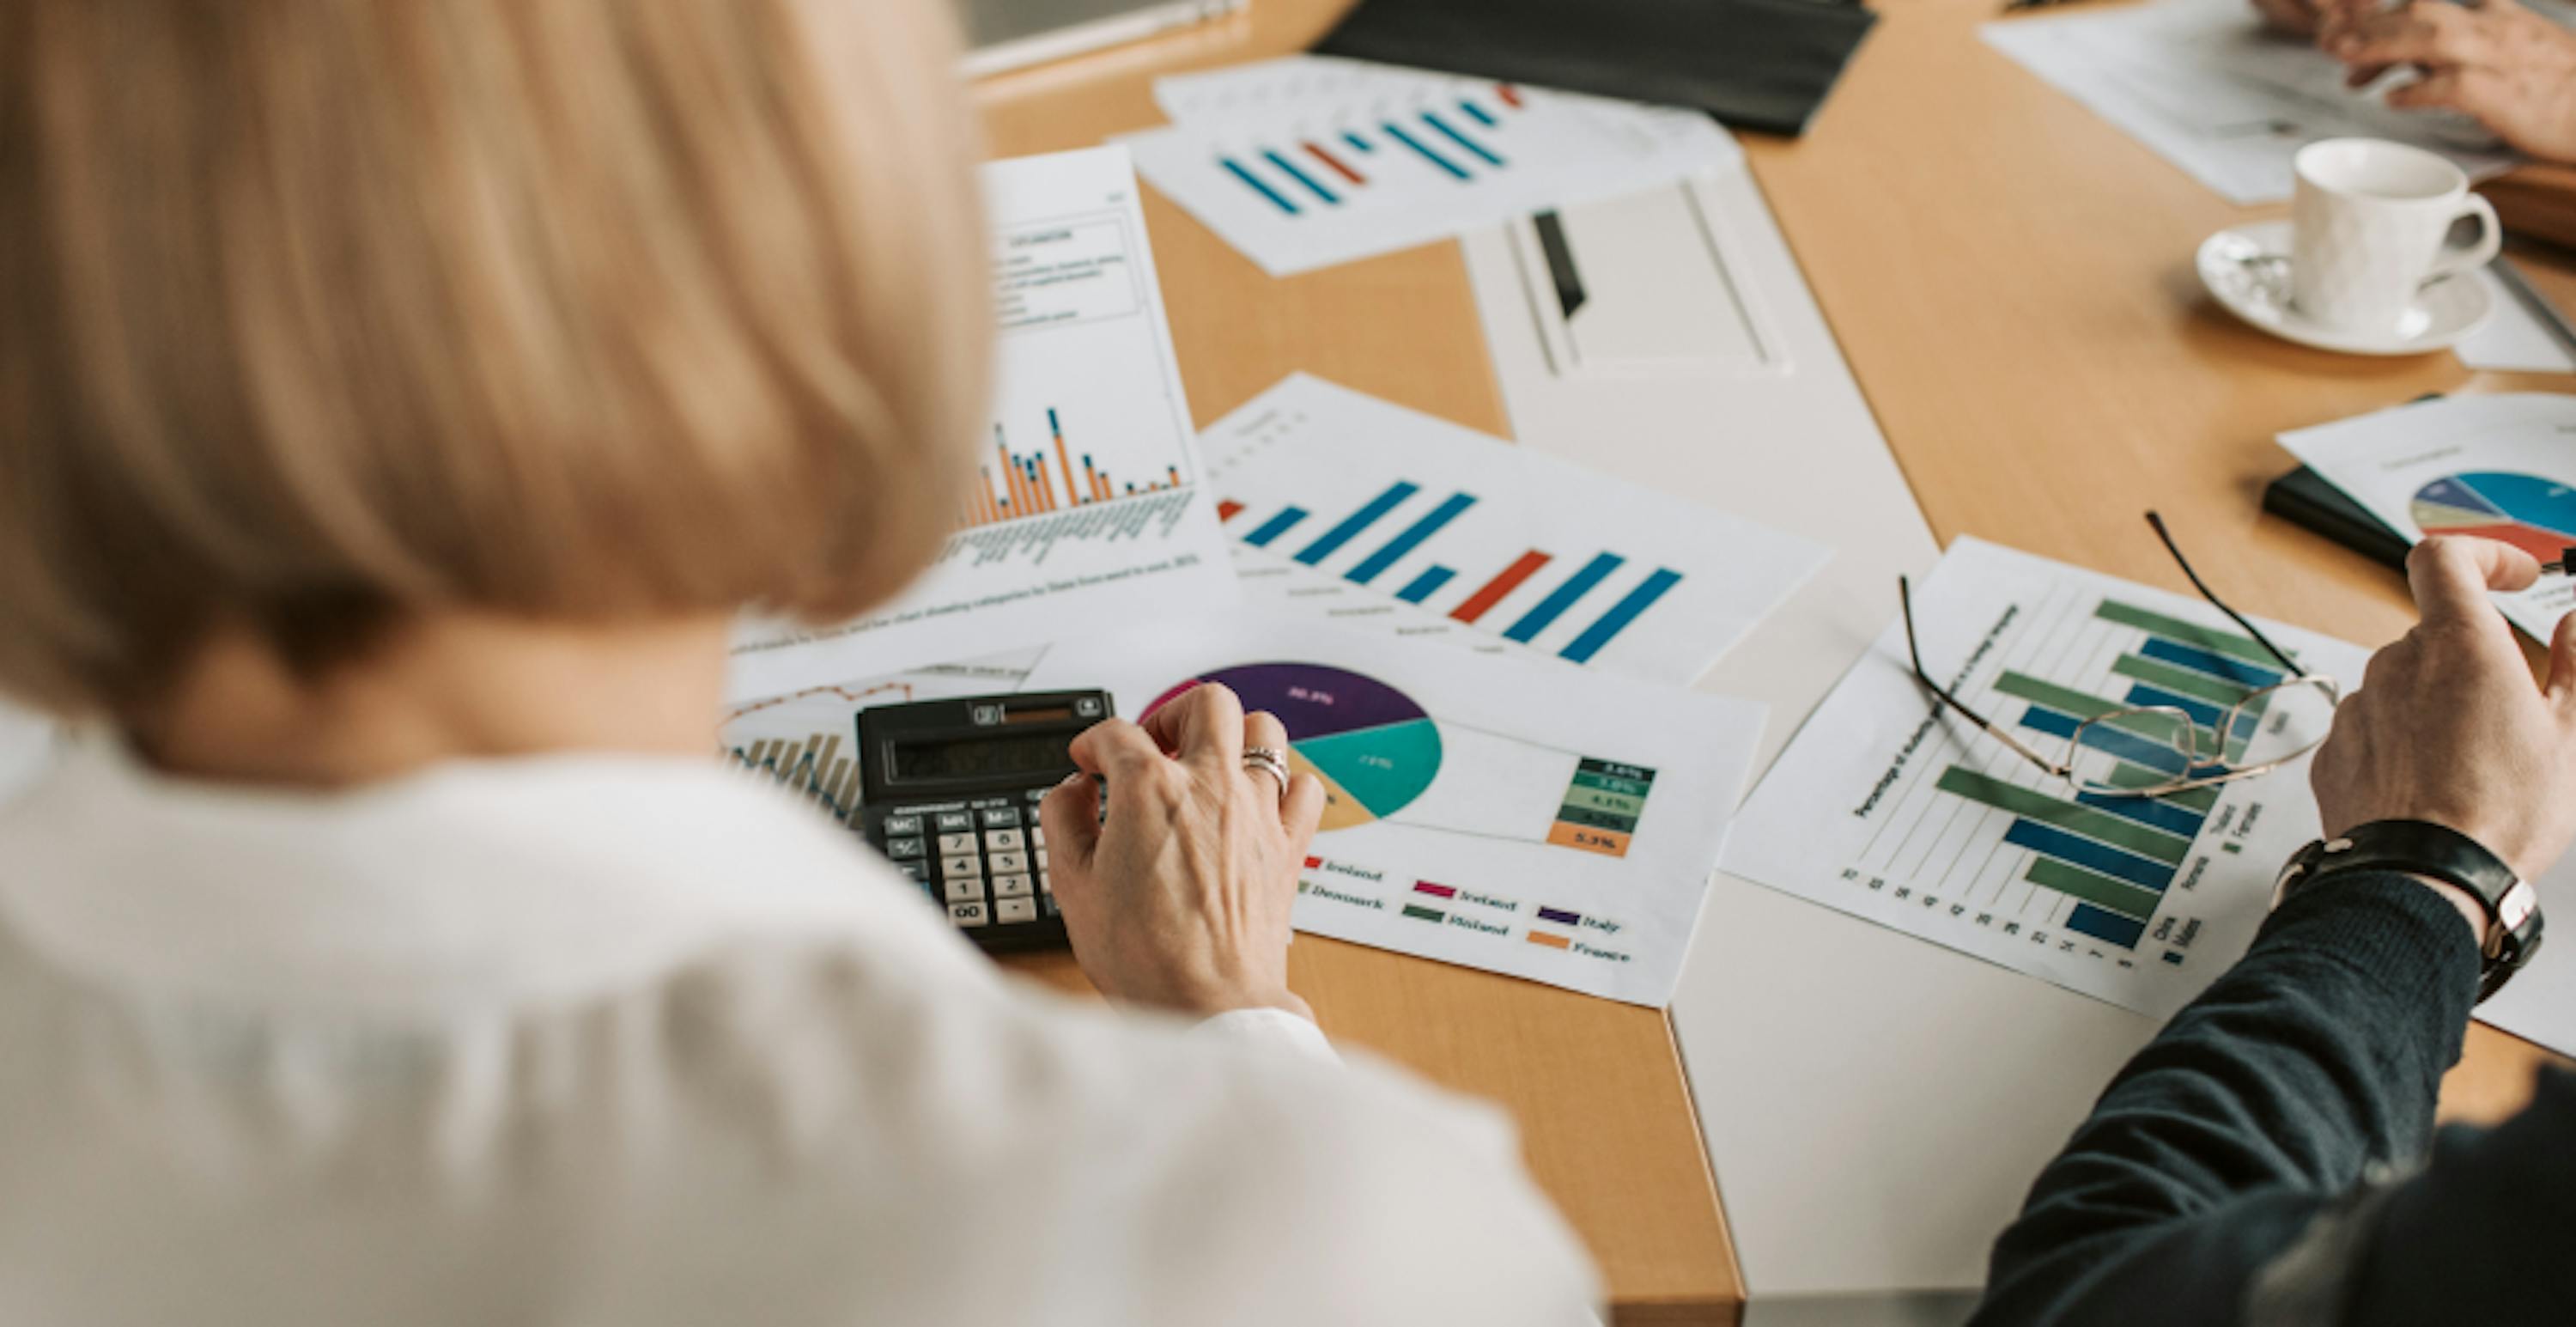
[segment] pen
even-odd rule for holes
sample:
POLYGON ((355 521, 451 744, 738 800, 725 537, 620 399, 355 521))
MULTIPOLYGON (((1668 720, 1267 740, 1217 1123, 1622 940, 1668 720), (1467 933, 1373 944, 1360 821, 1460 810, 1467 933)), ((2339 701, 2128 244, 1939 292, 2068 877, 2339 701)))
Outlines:
POLYGON ((2576 566, 2576 547, 2564 548, 2558 559, 2542 563, 2541 568, 2542 573, 2548 575, 2568 575, 2576 573, 2571 571, 2571 566, 2576 566))

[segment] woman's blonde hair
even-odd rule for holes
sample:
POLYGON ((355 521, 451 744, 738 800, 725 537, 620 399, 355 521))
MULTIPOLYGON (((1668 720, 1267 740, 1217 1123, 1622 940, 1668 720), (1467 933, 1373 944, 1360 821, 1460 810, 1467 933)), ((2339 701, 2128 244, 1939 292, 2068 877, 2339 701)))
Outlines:
POLYGON ((17 0, 0 8, 0 689, 61 712, 129 713, 165 692, 212 628, 252 629, 301 666, 319 667, 409 614, 448 608, 577 621, 758 606, 812 617, 857 612, 918 571, 947 530, 985 393, 989 276, 951 20, 934 0, 17 0))

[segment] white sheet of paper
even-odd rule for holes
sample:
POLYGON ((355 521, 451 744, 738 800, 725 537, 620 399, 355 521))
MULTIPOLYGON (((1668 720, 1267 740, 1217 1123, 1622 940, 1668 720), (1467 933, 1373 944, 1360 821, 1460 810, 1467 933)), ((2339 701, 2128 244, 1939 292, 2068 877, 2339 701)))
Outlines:
POLYGON ((1291 764, 1325 778, 1334 798, 1304 873, 1294 918, 1298 929, 1654 1007, 1668 1002, 1764 721, 1764 706, 1733 698, 1647 686, 1609 675, 1425 647, 1384 635, 1343 631, 1247 609, 1059 642, 1026 680, 1030 689, 1106 688, 1131 718, 1205 678, 1231 685, 1249 707, 1277 713, 1291 734, 1291 764))
POLYGON ((1211 486, 1254 601, 1411 639, 1442 639, 1492 653, 1533 653, 1677 686, 1692 682, 1829 560, 1832 550, 1821 544, 1583 468, 1305 374, 1294 374, 1206 430, 1200 440, 1211 486))
POLYGON ((984 171, 1001 321, 994 426, 982 477, 986 492, 959 514, 963 528, 930 571, 897 601, 859 621, 819 629, 772 622, 746 623, 736 637, 727 697, 748 701, 1042 641, 1096 622, 1198 610, 1235 601, 1230 562, 1201 486, 1194 436, 1129 160, 1123 149, 1104 148, 992 163, 984 171))
POLYGON ((2474 278, 2487 286, 2495 311, 2485 324, 2455 345, 2456 356, 2465 366, 2488 371, 2576 373, 2576 355, 2517 293, 2490 270, 2480 270, 2474 278))
POLYGON ((1144 177, 1273 276, 1284 276, 1429 243, 1543 209, 1636 191, 1732 166, 1741 156, 1731 136, 1702 114, 1327 57, 1299 56, 1160 81, 1157 96, 1178 124, 1125 138, 1144 177))
MULTIPOLYGON (((2320 828, 2303 761, 2260 778, 2222 786, 2212 806, 2154 811, 2168 828, 2141 836, 2137 814, 2077 805, 2062 785, 1938 705, 1912 677, 1901 623, 1890 627, 1815 713, 1746 804, 1723 860, 1728 872, 2145 1014, 2169 1016, 2242 955, 2265 914, 2278 868, 2320 828)), ((2173 668, 2218 636, 2251 652, 2240 631, 2207 604, 1962 537, 1913 594, 1925 665, 1971 707, 2046 752, 2065 725, 2031 697, 2058 687, 2109 703, 2128 703, 2138 658, 2173 668)), ((2263 630, 2314 672, 2355 684, 2367 656, 2351 644, 2266 622, 2263 630)))
POLYGON ((2390 139, 2439 152, 2477 179, 2502 172, 2518 159, 2466 117, 2389 108, 2374 89, 2355 92, 2344 87, 2344 66, 2312 45, 2270 33, 2244 0, 2157 0, 2149 4, 2091 12, 2034 15, 1985 25, 1981 33, 1988 43, 2231 201, 2240 204, 2287 200, 2293 191, 2291 160, 2298 148, 2322 139, 2351 136, 2390 139))
MULTIPOLYGON (((2412 543, 2430 532, 2482 535, 2514 543, 2546 562, 2576 543, 2576 397, 2543 393, 2460 396, 2405 405, 2279 436, 2283 447, 2412 543)), ((2576 580, 2549 577, 2529 591, 2494 596, 2508 620, 2538 641, 2548 641, 2560 618, 2576 605, 2576 580)))

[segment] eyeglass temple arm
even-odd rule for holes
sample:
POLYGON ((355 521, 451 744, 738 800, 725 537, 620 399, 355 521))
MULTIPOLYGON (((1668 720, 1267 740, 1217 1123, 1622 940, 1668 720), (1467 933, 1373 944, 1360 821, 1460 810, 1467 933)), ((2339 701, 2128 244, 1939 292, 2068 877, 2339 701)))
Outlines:
POLYGON ((2067 766, 2048 760, 1971 708, 1934 680, 1921 659, 1911 606, 1910 578, 1900 576, 1900 602, 1909 654, 1915 680, 1945 705, 1974 724, 1984 733, 1996 739, 2020 756, 2056 776, 2065 777, 2071 773, 2067 766))
POLYGON ((2146 513, 2146 519, 2198 593, 2243 630, 2296 677, 2306 678, 2310 675, 2294 658, 2274 643, 2252 622, 2227 603, 2206 584, 2180 549, 2159 514, 2152 510, 2146 513))

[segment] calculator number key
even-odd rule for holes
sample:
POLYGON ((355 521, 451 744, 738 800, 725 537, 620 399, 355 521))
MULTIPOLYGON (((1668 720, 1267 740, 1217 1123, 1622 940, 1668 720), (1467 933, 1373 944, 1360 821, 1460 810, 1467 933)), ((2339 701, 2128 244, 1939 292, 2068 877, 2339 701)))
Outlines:
POLYGON ((983 927, 992 920, 986 904, 981 902, 966 903, 951 903, 948 910, 953 922, 962 927, 983 927))

